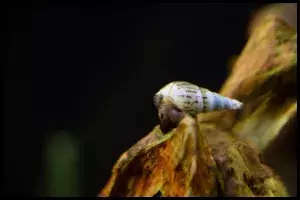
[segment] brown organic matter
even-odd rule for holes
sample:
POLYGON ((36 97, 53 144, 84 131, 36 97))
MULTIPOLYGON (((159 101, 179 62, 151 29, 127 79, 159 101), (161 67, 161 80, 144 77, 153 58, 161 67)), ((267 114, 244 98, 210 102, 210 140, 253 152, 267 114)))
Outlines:
POLYGON ((286 128, 287 123, 296 118, 297 100, 296 96, 297 34, 294 28, 290 26, 278 15, 270 12, 261 16, 259 20, 255 18, 256 25, 251 27, 251 35, 244 49, 234 64, 230 75, 220 91, 221 94, 241 101, 246 105, 242 111, 223 111, 198 114, 197 119, 190 117, 166 100, 158 110, 160 122, 151 132, 125 152, 121 156, 112 169, 112 174, 106 185, 100 192, 98 196, 200 196, 288 196, 286 188, 278 175, 268 166, 263 162, 262 157, 264 151, 277 142, 285 135, 290 133, 291 129, 286 128))

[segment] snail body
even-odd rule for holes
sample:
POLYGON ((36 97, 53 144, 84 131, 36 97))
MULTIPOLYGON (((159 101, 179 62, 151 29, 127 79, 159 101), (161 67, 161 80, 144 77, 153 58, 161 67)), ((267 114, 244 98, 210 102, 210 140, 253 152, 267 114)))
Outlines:
POLYGON ((243 107, 243 103, 242 103, 237 100, 226 97, 219 94, 211 91, 207 89, 199 87, 191 83, 183 81, 176 81, 170 83, 166 85, 161 89, 154 95, 154 104, 158 109, 164 99, 168 99, 172 101, 179 109, 193 116, 194 116, 198 113, 204 112, 208 112, 228 109, 233 110, 241 109, 243 107))

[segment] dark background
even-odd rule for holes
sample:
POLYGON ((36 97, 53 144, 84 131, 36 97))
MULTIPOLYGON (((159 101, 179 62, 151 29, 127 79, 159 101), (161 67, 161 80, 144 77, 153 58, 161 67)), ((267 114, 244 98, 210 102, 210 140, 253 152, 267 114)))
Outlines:
POLYGON ((6 195, 54 195, 95 196, 105 184, 110 175, 112 165, 123 152, 149 132, 158 122, 155 109, 152 103, 153 94, 166 83, 176 80, 187 80, 217 92, 228 74, 228 60, 231 56, 240 52, 246 41, 246 30, 250 15, 261 4, 203 4, 182 3, 178 4, 138 4, 113 6, 109 5, 94 5, 50 3, 30 6, 13 5, 7 6, 7 56, 4 79, 4 191, 6 195), (54 162, 61 168, 66 165, 67 170, 59 169, 57 181, 67 188, 68 182, 74 185, 69 191, 54 189, 50 183, 55 174, 51 168, 54 162), (73 164, 75 177, 68 178, 67 172, 72 170, 68 168, 68 161, 73 164), (57 161, 49 162, 53 156, 57 161), (69 154, 76 155, 71 158, 69 154))

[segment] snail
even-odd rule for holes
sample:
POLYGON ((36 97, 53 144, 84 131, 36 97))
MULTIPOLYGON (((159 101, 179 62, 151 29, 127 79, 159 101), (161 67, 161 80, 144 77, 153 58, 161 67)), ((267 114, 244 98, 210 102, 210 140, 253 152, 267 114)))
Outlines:
POLYGON ((237 100, 226 97, 219 94, 185 81, 175 81, 166 85, 155 94, 153 99, 155 107, 159 109, 164 100, 168 99, 181 110, 190 115, 195 117, 199 113, 230 109, 228 110, 237 110, 243 108, 243 104, 237 100))

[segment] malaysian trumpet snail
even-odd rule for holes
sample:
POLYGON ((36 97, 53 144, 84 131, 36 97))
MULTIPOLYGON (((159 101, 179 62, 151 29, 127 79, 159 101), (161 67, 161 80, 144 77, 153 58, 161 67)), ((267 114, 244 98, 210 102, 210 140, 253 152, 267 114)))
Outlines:
POLYGON ((197 113, 215 111, 228 109, 235 110, 241 109, 243 107, 243 103, 242 103, 237 100, 226 97, 214 92, 212 92, 207 89, 199 87, 191 83, 183 81, 176 81, 168 84, 158 91, 154 96, 153 102, 158 109, 162 103, 166 99, 168 99, 181 110, 191 115, 192 116, 196 116, 197 113))

